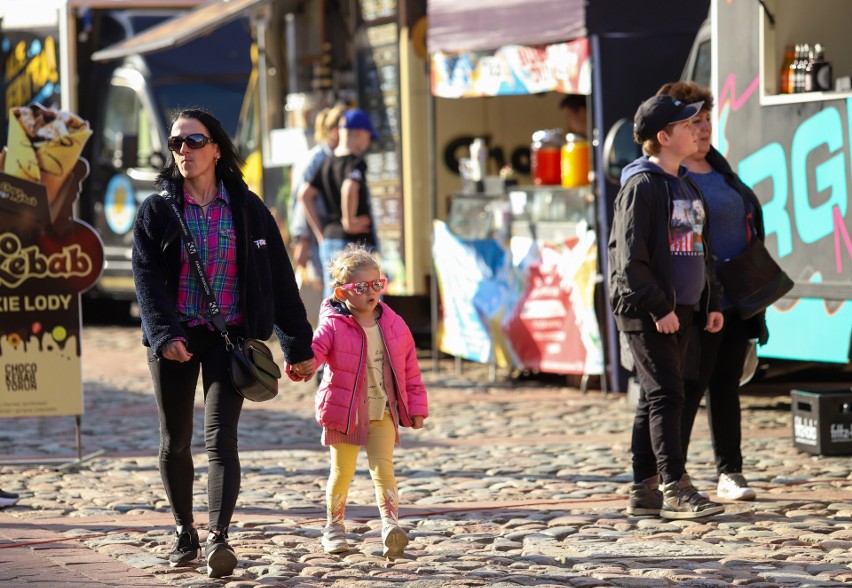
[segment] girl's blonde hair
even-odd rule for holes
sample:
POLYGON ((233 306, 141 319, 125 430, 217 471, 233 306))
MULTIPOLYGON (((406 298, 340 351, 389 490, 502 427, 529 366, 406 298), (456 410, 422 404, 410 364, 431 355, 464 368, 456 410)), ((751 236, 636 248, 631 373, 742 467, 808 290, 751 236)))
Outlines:
POLYGON ((371 268, 380 270, 380 264, 371 251, 366 248, 363 244, 352 243, 348 243, 344 249, 335 254, 331 260, 327 269, 332 281, 332 287, 336 288, 345 284, 349 283, 354 273, 362 269, 371 268))

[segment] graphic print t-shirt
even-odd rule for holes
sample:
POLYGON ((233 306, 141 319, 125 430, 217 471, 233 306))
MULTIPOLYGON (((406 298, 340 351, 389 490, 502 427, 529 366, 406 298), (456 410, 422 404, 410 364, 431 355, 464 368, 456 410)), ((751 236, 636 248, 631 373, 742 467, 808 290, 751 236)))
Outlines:
POLYGON ((706 217, 703 201, 695 190, 681 178, 671 178, 670 183, 672 190, 672 213, 669 230, 669 240, 672 262, 673 279, 677 304, 682 305, 693 305, 699 302, 706 281, 705 252, 703 233, 706 217))
POLYGON ((388 401, 384 379, 384 366, 385 358, 383 341, 378 326, 364 327, 367 338, 367 379, 369 410, 369 420, 382 420, 388 401))

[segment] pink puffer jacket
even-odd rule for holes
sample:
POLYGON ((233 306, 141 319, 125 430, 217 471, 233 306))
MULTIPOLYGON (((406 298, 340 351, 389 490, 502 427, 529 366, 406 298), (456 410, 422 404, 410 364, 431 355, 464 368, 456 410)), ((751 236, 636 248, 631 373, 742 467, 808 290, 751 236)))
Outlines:
MULTIPOLYGON (((367 380, 365 367, 366 337, 363 329, 344 304, 330 298, 322 302, 319 324, 314 334, 312 345, 317 364, 327 363, 315 400, 315 417, 320 425, 350 434, 354 431, 359 394, 365 393, 367 380)), ((427 395, 416 356, 415 344, 409 328, 402 318, 381 301, 377 307, 379 314, 377 321, 385 343, 385 355, 389 358, 398 400, 399 424, 410 428, 413 416, 428 417, 427 395)))

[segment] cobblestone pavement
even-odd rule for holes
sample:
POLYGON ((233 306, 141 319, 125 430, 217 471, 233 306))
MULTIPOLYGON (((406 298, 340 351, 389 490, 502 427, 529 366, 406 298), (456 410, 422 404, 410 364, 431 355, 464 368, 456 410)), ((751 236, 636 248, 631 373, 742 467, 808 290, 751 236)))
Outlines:
MULTIPOLYGON (((434 373, 429 357, 422 361, 432 413, 422 431, 401 430, 403 447, 397 450, 396 469, 402 496, 402 522, 412 540, 404 558, 392 563, 381 560, 380 532, 372 487, 363 453, 350 495, 347 532, 354 550, 341 556, 324 555, 319 545, 328 460, 312 415, 313 385, 285 383, 281 396, 267 403, 246 405, 241 423, 243 486, 230 536, 240 561, 233 577, 210 581, 198 566, 170 569, 166 563, 174 531, 157 469, 157 416, 137 327, 89 327, 84 336, 85 413, 82 426, 83 453, 104 450, 103 454, 65 472, 33 460, 76 455, 74 417, 0 421, 0 440, 8 458, 29 462, 0 466, 0 487, 23 494, 18 505, 0 510, 0 586, 302 586, 306 587, 457 586, 837 586, 852 582, 852 458, 816 457, 792 448, 789 395, 744 396, 744 450, 748 479, 760 490, 757 502, 728 504, 724 515, 699 521, 675 521, 627 516, 624 511, 629 483, 629 433, 633 410, 621 394, 581 393, 576 388, 501 377, 489 384, 485 367, 466 364, 459 375, 448 360, 434 373)), ((712 493, 716 485, 704 411, 698 417, 689 470, 697 486, 712 493)), ((195 445, 197 521, 206 523, 206 465, 198 413, 195 445)))

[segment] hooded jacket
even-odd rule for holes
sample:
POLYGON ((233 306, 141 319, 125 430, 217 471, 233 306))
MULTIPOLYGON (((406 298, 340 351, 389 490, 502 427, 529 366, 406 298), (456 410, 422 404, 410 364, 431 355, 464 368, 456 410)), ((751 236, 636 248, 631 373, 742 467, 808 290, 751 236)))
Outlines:
MULTIPOLYGON (((260 198, 248 190, 244 182, 225 184, 230 198, 236 239, 236 257, 240 289, 239 304, 245 320, 243 326, 246 337, 269 340, 274 330, 288 363, 296 363, 312 358, 311 329, 280 232, 270 212, 260 198)), ((134 226, 132 265, 142 324, 143 344, 152 348, 160 358, 160 348, 172 338, 188 336, 176 310, 178 284, 183 246, 179 223, 169 203, 172 199, 182 211, 184 204, 182 189, 177 183, 172 183, 163 192, 149 196, 141 204, 134 226)))
MULTIPOLYGON (((703 199, 700 189, 688 176, 685 167, 681 165, 677 179, 670 176, 646 157, 641 157, 625 167, 622 173, 622 186, 615 200, 612 226, 608 246, 609 283, 611 307, 620 331, 639 331, 655 329, 655 323, 674 310, 677 304, 672 273, 672 263, 669 239, 673 192, 672 181, 684 182, 703 199)), ((719 311, 721 306, 721 291, 714 272, 709 230, 704 230, 706 281, 699 305, 701 310, 697 323, 704 324, 710 312, 719 311)), ((709 224, 710 218, 707 214, 705 222, 709 224)))
MULTIPOLYGON (((723 176, 727 184, 741 196, 748 205, 745 210, 754 210, 751 225, 760 241, 765 241, 765 231, 763 214, 760 202, 755 194, 739 177, 733 170, 728 161, 712 145, 705 158, 712 168, 723 176)), ((766 313, 764 311, 745 321, 747 334, 750 338, 757 339, 761 346, 767 343, 769 335, 765 318, 766 313)))
MULTIPOLYGON (((325 299, 321 307, 319 324, 313 338, 313 350, 318 365, 326 362, 327 366, 315 397, 315 417, 320 425, 350 435, 355 434, 357 409, 360 397, 366 393, 367 382, 366 365, 367 338, 363 328, 344 303, 332 298, 325 299)), ((416 355, 414 340, 409 328, 402 318, 383 302, 379 302, 377 323, 385 346, 386 376, 389 368, 391 378, 385 380, 389 400, 396 396, 398 423, 410 428, 413 416, 428 417, 427 396, 416 355)))

